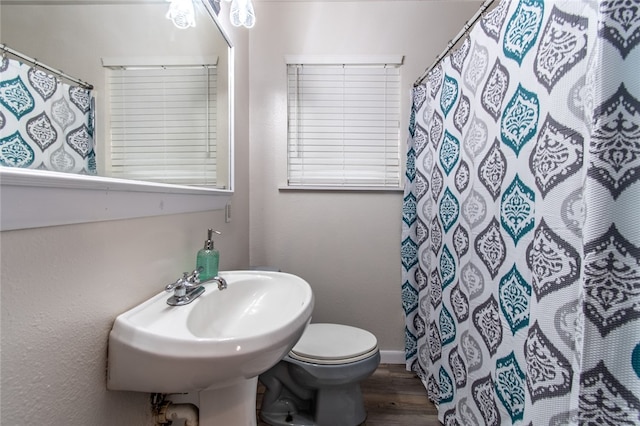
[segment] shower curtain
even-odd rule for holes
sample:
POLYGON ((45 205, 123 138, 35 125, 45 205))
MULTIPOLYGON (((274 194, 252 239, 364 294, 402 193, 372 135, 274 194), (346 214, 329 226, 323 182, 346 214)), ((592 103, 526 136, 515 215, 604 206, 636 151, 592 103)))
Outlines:
POLYGON ((421 378, 445 425, 640 425, 640 136, 640 2, 636 0, 579 1, 504 0, 482 18, 459 47, 430 72, 425 83, 414 88, 410 123, 403 214, 402 256, 403 272, 402 298, 406 319, 406 366, 421 378))
POLYGON ((6 167, 16 167, 95 175, 96 171, 93 131, 94 103, 91 91, 61 82, 51 75, 15 60, 3 57, 0 62, 0 165, 6 167))

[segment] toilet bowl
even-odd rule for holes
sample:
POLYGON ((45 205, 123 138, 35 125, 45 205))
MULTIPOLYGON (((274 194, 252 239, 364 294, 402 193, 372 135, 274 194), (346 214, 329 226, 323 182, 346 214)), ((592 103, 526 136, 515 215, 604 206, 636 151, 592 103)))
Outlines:
POLYGON ((376 337, 370 332, 354 327, 344 325, 319 323, 308 325, 299 341, 284 359, 258 378, 265 388, 260 411, 261 420, 273 426, 357 426, 364 422, 366 416, 360 386, 360 382, 370 376, 376 369, 381 361, 376 337))

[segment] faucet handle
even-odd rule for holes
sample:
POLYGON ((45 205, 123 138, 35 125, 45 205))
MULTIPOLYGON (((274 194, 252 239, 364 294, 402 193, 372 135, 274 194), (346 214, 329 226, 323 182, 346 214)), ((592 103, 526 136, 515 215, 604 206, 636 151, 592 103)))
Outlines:
POLYGON ((187 287, 190 286, 189 278, 187 272, 183 272, 183 277, 178 279, 173 283, 168 284, 165 288, 165 291, 169 292, 183 287, 187 287))
POLYGON ((181 284, 182 278, 181 278, 172 283, 166 285, 165 290, 166 292, 170 292, 172 291, 181 284))
POLYGON ((203 268, 204 267, 199 267, 192 271, 190 275, 187 276, 186 272, 185 275, 185 279, 188 283, 193 284, 199 284, 200 282, 200 272, 202 272, 203 268))

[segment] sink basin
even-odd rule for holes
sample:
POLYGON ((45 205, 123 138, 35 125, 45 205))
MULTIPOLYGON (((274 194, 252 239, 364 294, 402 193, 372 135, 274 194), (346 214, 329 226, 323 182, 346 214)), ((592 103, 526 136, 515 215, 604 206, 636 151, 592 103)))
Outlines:
POLYGON ((109 335, 107 389, 120 390, 171 394, 224 388, 256 377, 274 365, 286 355, 301 336, 310 318, 314 303, 312 291, 308 283, 295 275, 277 272, 255 271, 231 271, 219 273, 227 281, 228 289, 219 290, 216 283, 205 284, 205 292, 190 304, 183 306, 168 306, 166 301, 170 294, 163 292, 118 316, 109 335))

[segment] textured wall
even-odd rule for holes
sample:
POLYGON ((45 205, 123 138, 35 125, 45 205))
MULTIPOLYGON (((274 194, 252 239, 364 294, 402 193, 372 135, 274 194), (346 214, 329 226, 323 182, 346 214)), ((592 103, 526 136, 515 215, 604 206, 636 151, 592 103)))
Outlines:
POLYGON ((400 252, 402 192, 282 192, 277 187, 286 183, 286 70, 284 56, 288 54, 400 54, 405 56, 401 74, 404 99, 401 128, 403 148, 407 135, 411 85, 480 6, 479 2, 400 1, 300 2, 258 1, 256 5, 257 22, 250 39, 251 75, 251 264, 274 265, 305 278, 312 285, 316 298, 314 322, 339 322, 368 329, 377 335, 381 349, 404 351, 404 327, 400 294, 401 280, 400 252))
MULTIPOLYGON (((233 214, 231 223, 225 223, 223 211, 217 211, 2 232, 0 236, 1 269, 0 274, 1 318, 1 402, 0 425, 63 425, 76 426, 153 425, 148 394, 106 391, 106 361, 108 333, 117 315, 162 290, 164 286, 195 266, 195 252, 202 247, 209 226, 225 233, 215 241, 221 252, 221 269, 246 269, 249 265, 249 211, 248 168, 239 166, 248 163, 248 129, 241 121, 236 130, 236 190, 232 200, 233 214)), ((231 35, 236 47, 236 116, 243 117, 248 114, 248 33, 239 31, 231 35)), ((21 208, 3 203, 0 192, 0 209, 21 208)))

